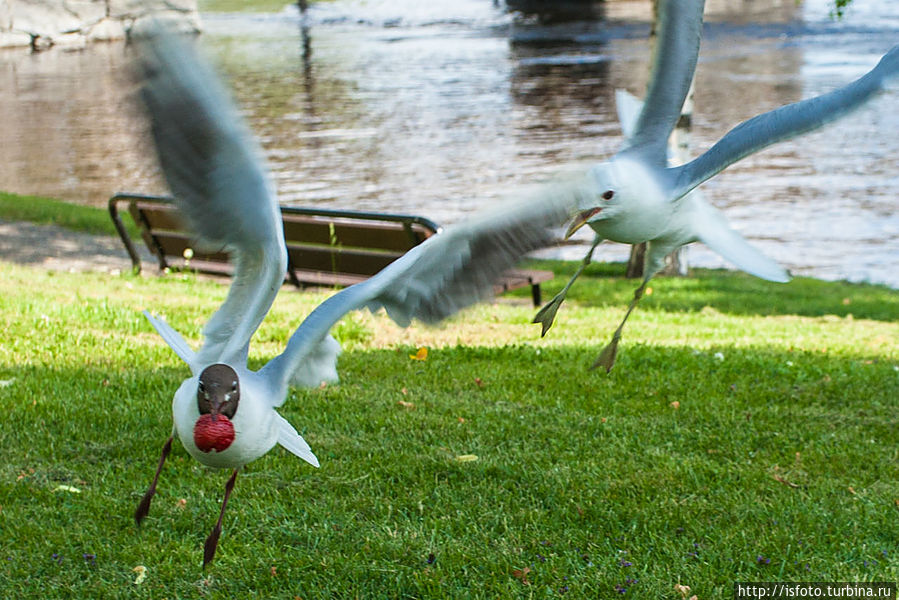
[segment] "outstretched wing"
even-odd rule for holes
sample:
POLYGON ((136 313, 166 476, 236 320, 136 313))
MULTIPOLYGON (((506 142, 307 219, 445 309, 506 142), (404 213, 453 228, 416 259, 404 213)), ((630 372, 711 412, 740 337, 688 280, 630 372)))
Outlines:
POLYGON ((858 107, 882 90, 889 80, 899 76, 899 46, 894 46, 871 71, 848 85, 823 95, 790 104, 757 116, 735 127, 706 152, 691 162, 673 170, 676 177, 676 197, 679 197, 740 159, 777 142, 785 140, 818 128, 845 115, 858 107))
MULTIPOLYGON (((273 359, 260 371, 277 390, 286 387, 293 373, 300 368, 311 354, 318 352, 331 327, 349 311, 365 307, 374 311, 383 306, 391 318, 403 327, 415 319, 428 323, 435 323, 491 294, 494 283, 503 271, 514 265, 528 252, 552 244, 558 229, 577 209, 577 196, 588 189, 584 182, 550 185, 523 200, 511 201, 485 212, 466 223, 448 228, 417 246, 370 279, 347 288, 326 300, 309 315, 291 337, 284 353, 273 359)), ((284 394, 273 394, 273 397, 282 398, 284 394)))
POLYGON ((620 153, 636 153, 647 162, 662 167, 667 166, 667 150, 668 140, 678 120, 693 77, 698 56, 702 27, 704 0, 660 0, 657 19, 658 35, 654 49, 649 83, 644 105, 632 134, 628 138, 620 153))
POLYGON ((286 267, 286 253, 277 201, 258 147, 243 124, 227 93, 211 68, 201 57, 192 42, 157 25, 137 41, 137 72, 141 81, 140 95, 146 110, 161 167, 179 208, 205 247, 221 248, 230 252, 235 268, 235 275, 226 300, 204 328, 205 342, 198 354, 198 362, 235 362, 245 358, 248 341, 269 309, 282 282, 286 267))

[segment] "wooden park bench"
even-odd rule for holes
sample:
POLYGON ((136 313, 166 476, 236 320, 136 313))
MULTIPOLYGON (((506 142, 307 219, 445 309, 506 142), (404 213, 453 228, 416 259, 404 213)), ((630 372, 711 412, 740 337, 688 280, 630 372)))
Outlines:
MULTIPOLYGON (((375 274, 415 246, 441 231, 441 227, 428 219, 419 216, 281 206, 281 211, 288 257, 286 279, 296 286, 348 286, 362 281, 375 274)), ((193 248, 193 237, 184 225, 171 198, 167 197, 120 193, 111 197, 108 204, 110 215, 137 272, 141 270, 141 259, 121 218, 120 205, 125 204, 147 248, 156 257, 160 269, 189 269, 205 273, 230 275, 233 269, 225 252, 204 253, 193 248)), ((538 270, 511 270, 504 273, 496 285, 496 294, 530 285, 534 306, 541 305, 540 283, 553 278, 553 272, 538 270)))

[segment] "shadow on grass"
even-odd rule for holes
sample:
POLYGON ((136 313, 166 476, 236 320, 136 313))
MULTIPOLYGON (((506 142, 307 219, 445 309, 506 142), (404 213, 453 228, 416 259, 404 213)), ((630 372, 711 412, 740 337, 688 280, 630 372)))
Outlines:
POLYGON ((536 348, 517 345, 499 348, 457 347, 432 349, 426 361, 410 361, 411 348, 347 352, 340 358, 341 385, 293 390, 281 411, 303 434, 323 463, 317 471, 278 448, 253 464, 238 480, 217 561, 206 575, 199 571, 202 540, 216 516, 224 475, 201 468, 176 444, 148 522, 137 531, 131 517, 171 425, 170 400, 187 370, 120 365, 71 369, 1 366, 7 427, 0 428, 0 447, 5 465, 0 490, 5 539, 0 596, 41 597, 119 597, 132 588, 133 566, 148 567, 147 594, 197 595, 200 577, 220 597, 435 597, 518 598, 527 589, 512 571, 528 565, 531 584, 583 593, 583 597, 614 597, 616 587, 639 571, 632 588, 646 597, 670 597, 672 581, 685 580, 705 597, 723 597, 734 581, 764 578, 757 556, 773 558, 778 578, 856 581, 896 572, 880 553, 899 544, 899 526, 893 503, 899 492, 895 452, 899 439, 894 399, 899 396, 899 376, 889 363, 813 352, 720 348, 723 358, 687 349, 632 345, 610 375, 585 370, 597 347, 536 348))
MULTIPOLYGON (((649 283, 654 292, 641 300, 640 309, 652 308, 669 312, 694 312, 708 306, 724 313, 739 315, 785 315, 818 316, 832 315, 843 317, 851 314, 856 318, 886 321, 899 321, 899 291, 884 286, 841 282, 828 282, 800 276, 785 284, 768 282, 741 272, 725 270, 692 269, 689 278, 657 277, 649 283)), ((568 298, 575 301, 600 306, 621 305, 624 310, 640 280, 624 278, 624 263, 599 263, 590 266, 572 287, 568 298)), ((558 292, 576 270, 577 263, 557 261, 532 261, 528 266, 553 270, 556 274, 555 280, 543 284, 545 300, 558 292)))

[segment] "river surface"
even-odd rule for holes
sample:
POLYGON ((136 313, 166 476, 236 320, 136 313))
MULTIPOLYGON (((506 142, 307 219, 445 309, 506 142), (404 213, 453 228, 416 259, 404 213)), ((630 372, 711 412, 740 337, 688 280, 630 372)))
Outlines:
MULTIPOLYGON (((283 203, 420 214, 446 225, 524 185, 610 156, 622 141, 613 101, 617 87, 642 96, 648 73, 648 1, 581 3, 568 14, 533 15, 490 0, 338 0, 314 6, 303 18, 291 5, 278 14, 204 14, 202 44, 227 77, 268 158, 283 203)), ((899 82, 855 114, 815 133, 774 146, 735 165, 702 186, 706 195, 750 241, 798 275, 899 284, 899 82)), ((114 191, 165 192, 126 72, 129 50, 122 44, 98 44, 76 51, 57 49, 35 54, 20 50, 0 50, 0 189, 101 206, 114 191)), ((899 38, 899 0, 856 0, 843 21, 832 21, 827 0, 709 1, 696 84, 692 150, 701 153, 734 125, 759 113, 839 87, 866 72, 899 38)), ((691 266, 726 266, 724 260, 696 243, 687 254, 691 266)), ((599 260, 623 260, 628 253, 626 245, 602 245, 599 260)), ((553 255, 579 260, 585 245, 558 248, 553 255)))

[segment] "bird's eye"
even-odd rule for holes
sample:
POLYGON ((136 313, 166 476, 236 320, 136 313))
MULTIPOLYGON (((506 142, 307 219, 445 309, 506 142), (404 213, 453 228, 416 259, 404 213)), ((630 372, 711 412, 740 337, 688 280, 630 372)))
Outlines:
POLYGON ((232 392, 237 391, 237 387, 238 387, 237 381, 233 381, 231 390, 232 392))
POLYGON ((608 200, 610 200, 614 195, 614 191, 612 190, 606 190, 602 195, 603 199, 608 200))

